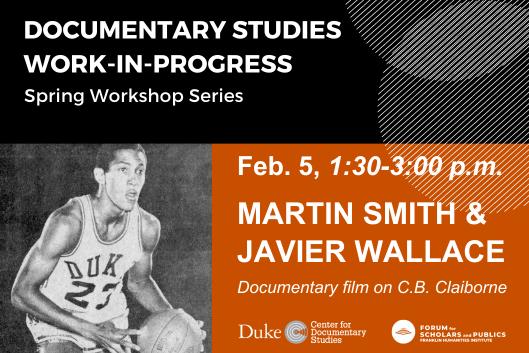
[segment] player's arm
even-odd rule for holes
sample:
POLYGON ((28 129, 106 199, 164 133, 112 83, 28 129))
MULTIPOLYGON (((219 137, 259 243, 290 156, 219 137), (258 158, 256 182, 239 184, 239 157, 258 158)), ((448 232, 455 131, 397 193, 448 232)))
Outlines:
MULTIPOLYGON (((172 309, 171 305, 164 296, 151 275, 152 269, 152 255, 158 243, 160 236, 160 221, 154 216, 141 209, 140 210, 140 217, 142 217, 142 246, 143 250, 140 258, 129 271, 128 278, 128 289, 143 306, 151 312, 155 312, 168 309, 172 309)), ((206 332, 202 329, 202 340, 206 339, 206 332)), ((204 322, 197 320, 199 327, 203 328, 204 322)), ((204 352, 204 348, 202 344, 200 352, 204 352)))
MULTIPOLYGON (((40 238, 30 250, 25 258, 16 278, 12 289, 11 300, 15 307, 57 327, 76 333, 93 340, 106 347, 110 347, 114 351, 120 353, 124 352, 118 345, 125 332, 109 329, 107 327, 101 327, 81 319, 62 309, 40 292, 40 287, 53 271, 61 256, 70 252, 75 248, 81 236, 82 228, 80 210, 76 209, 77 205, 72 201, 50 215, 46 223, 40 238)), ((137 349, 136 345, 120 343, 133 349, 137 349)), ((126 334, 138 334, 132 330, 126 334)))
POLYGON ((140 217, 142 217, 142 231, 141 235, 142 247, 142 252, 139 259, 129 271, 128 276, 128 288, 139 303, 151 312, 155 312, 173 308, 167 300, 152 277, 151 275, 152 269, 152 255, 158 243, 160 236, 160 223, 156 217, 140 209, 140 217))

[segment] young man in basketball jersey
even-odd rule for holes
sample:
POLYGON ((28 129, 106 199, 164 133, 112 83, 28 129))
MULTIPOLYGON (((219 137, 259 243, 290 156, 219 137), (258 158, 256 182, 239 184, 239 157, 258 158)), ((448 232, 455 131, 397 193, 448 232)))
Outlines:
POLYGON ((128 289, 147 310, 154 312, 172 308, 151 276, 152 256, 160 236, 160 225, 158 219, 138 206, 138 199, 144 183, 147 163, 145 151, 140 145, 103 145, 98 153, 94 175, 99 186, 96 196, 89 195, 73 198, 50 215, 39 239, 26 256, 15 281, 12 291, 12 302, 18 308, 28 313, 26 321, 41 353, 60 353, 101 352, 103 348, 113 353, 123 353, 139 349, 128 336, 140 334, 138 330, 128 329, 128 312, 126 300, 122 290, 124 276, 128 271, 128 289))

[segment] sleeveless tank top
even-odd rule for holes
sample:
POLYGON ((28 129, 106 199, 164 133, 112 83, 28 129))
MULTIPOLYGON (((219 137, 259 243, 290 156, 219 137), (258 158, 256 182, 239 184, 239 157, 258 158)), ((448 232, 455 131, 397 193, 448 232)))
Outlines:
POLYGON ((56 266, 46 282, 41 287, 41 292, 60 307, 83 319, 95 323, 106 321, 127 314, 127 309, 126 299, 122 291, 124 276, 139 258, 142 252, 141 235, 141 218, 138 205, 125 214, 126 224, 122 233, 114 241, 104 241, 98 233, 96 226, 94 213, 89 194, 72 199, 80 204, 82 212, 82 234, 76 247, 68 254, 62 255, 56 266))

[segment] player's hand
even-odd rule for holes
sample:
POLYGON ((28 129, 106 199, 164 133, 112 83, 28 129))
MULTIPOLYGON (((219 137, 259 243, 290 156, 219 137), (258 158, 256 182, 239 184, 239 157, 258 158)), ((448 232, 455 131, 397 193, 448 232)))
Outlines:
POLYGON ((117 329, 112 322, 105 322, 97 325, 93 325, 92 329, 86 330, 84 336, 94 341, 112 353, 127 353, 127 350, 122 347, 131 349, 136 351, 140 351, 140 347, 130 341, 129 336, 141 334, 141 330, 129 329, 117 329))
MULTIPOLYGON (((202 330, 203 325, 204 327, 204 322, 200 320, 196 320, 199 327, 200 328, 201 328, 201 337, 202 341, 204 341, 207 335, 206 331, 204 330, 202 330)), ((204 352, 204 346, 202 342, 200 349, 200 352, 204 352)))

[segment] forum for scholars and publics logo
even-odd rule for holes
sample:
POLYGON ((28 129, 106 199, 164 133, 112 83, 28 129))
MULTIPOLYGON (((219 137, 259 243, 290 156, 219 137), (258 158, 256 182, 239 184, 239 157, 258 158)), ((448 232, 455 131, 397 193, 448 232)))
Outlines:
POLYGON ((405 344, 409 343, 414 339, 415 335, 415 327, 410 321, 406 320, 400 320, 395 322, 392 328, 392 336, 395 341, 401 344, 405 344))
POLYGON ((287 324, 285 328, 285 338, 291 343, 295 344, 299 344, 305 341, 308 335, 308 330, 306 324, 301 321, 292 321, 287 324))

